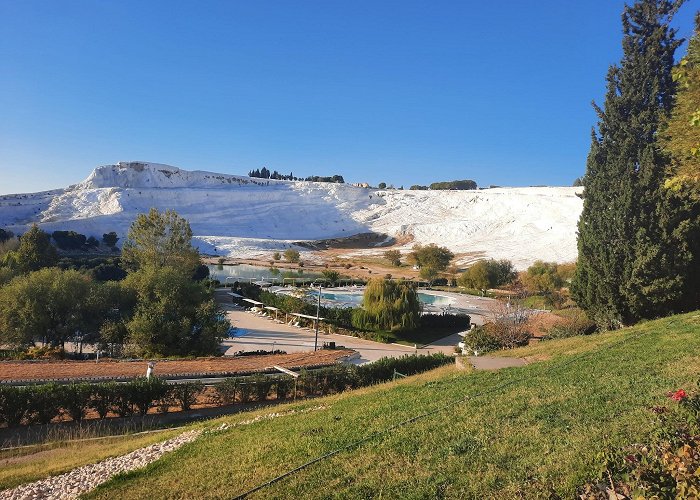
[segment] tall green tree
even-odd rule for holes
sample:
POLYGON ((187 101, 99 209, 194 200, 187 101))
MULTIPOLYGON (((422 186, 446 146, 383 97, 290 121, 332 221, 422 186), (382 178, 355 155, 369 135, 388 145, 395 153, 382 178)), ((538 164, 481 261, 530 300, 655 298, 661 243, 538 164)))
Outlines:
POLYGON ((420 269, 420 273, 421 277, 431 280, 435 278, 439 273, 445 271, 454 257, 453 253, 445 247, 440 247, 434 244, 424 245, 417 244, 413 247, 411 255, 420 269))
POLYGON ((42 268, 55 266, 58 260, 57 252, 51 243, 51 236, 47 233, 43 231, 34 223, 27 232, 21 236, 19 247, 12 257, 14 264, 20 272, 24 273, 38 270, 42 268))
POLYGON ((0 343, 19 346, 32 344, 37 339, 55 346, 61 346, 78 332, 84 329, 87 323, 95 319, 90 306, 93 288, 93 284, 88 276, 73 270, 62 270, 58 268, 45 268, 15 278, 0 289, 0 343))
POLYGON ((357 328, 368 330, 382 330, 391 331, 410 330, 416 328, 419 323, 420 305, 415 287, 411 284, 403 282, 380 279, 372 279, 367 284, 363 297, 362 308, 353 311, 352 324, 357 328))
POLYGON ((676 67, 674 73, 674 77, 678 84, 678 89, 675 106, 662 137, 662 143, 664 147, 671 155, 673 160, 672 175, 666 185, 677 191, 685 191, 696 199, 700 198, 700 11, 696 13, 694 37, 689 41, 686 55, 676 67))
POLYGON ((587 165, 584 207, 578 226, 578 266, 572 285, 573 298, 602 326, 612 327, 663 314, 680 306, 688 285, 684 275, 693 261, 682 226, 687 222, 663 188, 665 173, 670 161, 657 142, 660 126, 668 117, 674 102, 675 84, 672 77, 675 51, 680 44, 669 24, 684 0, 639 0, 634 5, 625 7, 622 17, 623 31, 623 57, 619 66, 612 66, 607 73, 607 90, 603 109, 594 105, 599 117, 598 130, 594 130, 587 165))
POLYGON ((192 232, 188 221, 180 216, 173 210, 167 210, 162 213, 152 207, 147 214, 139 214, 131 226, 126 240, 122 249, 122 265, 128 270, 133 271, 147 267, 172 267, 180 270, 190 277, 195 271, 200 262, 199 253, 191 244, 192 232))
POLYGON ((180 269, 168 266, 160 267, 148 266, 130 274, 124 282, 124 286, 131 289, 136 297, 135 313, 125 325, 128 332, 127 342, 134 354, 150 356, 213 354, 225 335, 230 325, 218 310, 210 292, 204 284, 195 281, 182 273, 180 269))

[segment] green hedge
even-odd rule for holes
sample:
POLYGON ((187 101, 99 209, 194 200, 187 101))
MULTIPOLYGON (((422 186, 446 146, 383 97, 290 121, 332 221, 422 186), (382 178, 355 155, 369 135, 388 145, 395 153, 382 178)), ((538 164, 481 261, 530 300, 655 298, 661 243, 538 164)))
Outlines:
MULTIPOLYGON (((338 365, 311 371, 302 370, 296 384, 297 393, 306 396, 324 395, 384 382, 392 380, 395 371, 403 375, 412 375, 433 369, 453 362, 453 358, 442 354, 431 355, 408 355, 398 358, 383 358, 375 362, 363 365, 338 365)), ((253 401, 264 401, 274 394, 278 400, 293 396, 294 381, 287 376, 271 376, 255 375, 247 377, 230 378, 215 386, 216 398, 220 404, 246 403, 253 401)))
POLYGON ((97 384, 79 383, 60 385, 52 383, 40 385, 20 387, 0 385, 0 424, 6 424, 11 427, 20 425, 47 424, 57 417, 66 415, 76 422, 82 420, 88 411, 93 410, 102 418, 106 418, 109 412, 122 417, 137 414, 144 415, 154 406, 162 407, 165 400, 184 409, 189 409, 203 388, 201 383, 193 382, 171 385, 160 379, 153 377, 149 379, 138 378, 126 383, 101 383, 97 384))
MULTIPOLYGON (((126 383, 75 383, 66 385, 50 384, 20 387, 0 385, 0 424, 11 426, 41 424, 47 424, 57 417, 65 415, 76 421, 82 420, 88 411, 95 411, 103 420, 110 413, 123 417, 137 414, 145 415, 150 408, 156 407, 162 412, 167 412, 170 406, 177 406, 183 410, 190 409, 204 389, 202 382, 167 384, 164 380, 153 377, 149 379, 138 378, 126 383)), ((407 355, 400 358, 384 358, 366 365, 338 365, 312 371, 302 370, 296 384, 297 394, 309 396, 330 394, 392 380, 395 371, 405 375, 412 375, 451 363, 453 358, 442 354, 426 355, 407 355)), ((215 386, 214 402, 224 405, 269 400, 272 396, 278 400, 294 397, 295 382, 288 375, 269 376, 258 374, 252 376, 229 378, 215 386)))

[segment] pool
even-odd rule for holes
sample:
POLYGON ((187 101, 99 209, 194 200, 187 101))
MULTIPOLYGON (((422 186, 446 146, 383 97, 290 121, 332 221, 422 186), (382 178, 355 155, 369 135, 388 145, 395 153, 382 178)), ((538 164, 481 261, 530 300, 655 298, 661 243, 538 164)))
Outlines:
MULTIPOLYGON (((339 305, 358 307, 362 304, 363 292, 322 292, 320 297, 324 300, 339 305)), ((421 303, 426 306, 445 307, 454 303, 453 299, 449 297, 440 295, 436 295, 418 292, 418 298, 421 303)), ((311 293, 310 297, 317 297, 317 294, 311 293)))
POLYGON ((288 269, 240 264, 238 265, 208 265, 211 278, 223 282, 228 278, 237 278, 246 281, 253 279, 281 280, 286 277, 301 278, 316 278, 321 274, 304 272, 300 275, 296 269, 288 269))

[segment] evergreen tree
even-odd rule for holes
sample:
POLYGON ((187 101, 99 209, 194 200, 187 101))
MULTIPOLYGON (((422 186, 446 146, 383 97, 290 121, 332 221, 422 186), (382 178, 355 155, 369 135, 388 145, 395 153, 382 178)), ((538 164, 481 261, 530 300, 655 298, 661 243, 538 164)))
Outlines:
POLYGON ((587 165, 584 206, 578 227, 578 265, 572 288, 573 297, 602 327, 613 327, 662 314, 680 306, 686 290, 686 271, 692 259, 680 227, 684 225, 683 216, 663 188, 668 159, 657 144, 658 129, 672 109, 675 86, 672 76, 675 49, 680 45, 668 23, 685 0, 640 0, 632 6, 626 6, 623 15, 623 57, 620 65, 609 68, 604 110, 594 105, 599 117, 598 131, 593 133, 587 165))

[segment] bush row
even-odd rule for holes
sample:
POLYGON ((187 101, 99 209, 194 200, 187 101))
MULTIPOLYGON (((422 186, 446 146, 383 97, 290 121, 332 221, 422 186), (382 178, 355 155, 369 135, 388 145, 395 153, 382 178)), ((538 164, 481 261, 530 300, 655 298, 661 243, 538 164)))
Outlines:
MULTIPOLYGON (((127 383, 105 383, 93 384, 81 383, 65 385, 51 384, 24 387, 0 386, 0 423, 10 426, 50 423, 55 417, 68 416, 75 421, 81 421, 89 411, 94 411, 102 420, 110 413, 118 416, 145 415, 149 409, 155 407, 161 412, 167 412, 172 405, 185 410, 190 409, 204 389, 202 382, 190 382, 178 384, 168 384, 163 380, 153 377, 135 379, 127 383)), ((288 376, 268 376, 261 374, 244 377, 228 378, 214 387, 213 403, 223 405, 273 399, 285 399, 298 395, 311 396, 328 394, 388 381, 392 379, 395 371, 405 375, 417 374, 452 362, 452 358, 442 354, 426 355, 409 355, 399 358, 384 358, 367 365, 339 365, 312 371, 302 371, 296 382, 296 393, 294 380, 288 376)))
POLYGON ((199 382, 192 382, 170 385, 164 381, 154 377, 148 379, 141 377, 126 383, 117 383, 113 382, 96 384, 78 383, 63 385, 52 383, 34 386, 26 386, 20 387, 0 385, 0 423, 10 426, 50 423, 55 417, 68 416, 75 421, 81 421, 89 411, 94 411, 102 420, 110 413, 123 417, 136 414, 145 415, 151 407, 157 406, 162 411, 166 411, 171 406, 178 406, 184 410, 189 409, 196 400, 197 395, 203 391, 203 385, 199 382))
MULTIPOLYGON (((362 365, 339 365, 312 371, 302 370, 296 382, 297 394, 302 394, 306 396, 323 395, 385 382, 392 379, 395 371, 403 375, 412 375, 436 368, 452 362, 454 358, 441 354, 431 355, 407 355, 400 358, 383 358, 373 363, 362 365)), ((248 377, 229 378, 215 386, 215 397, 219 404, 232 404, 238 402, 263 401, 270 398, 285 399, 294 396, 294 380, 285 376, 270 377, 260 374, 248 377)))

